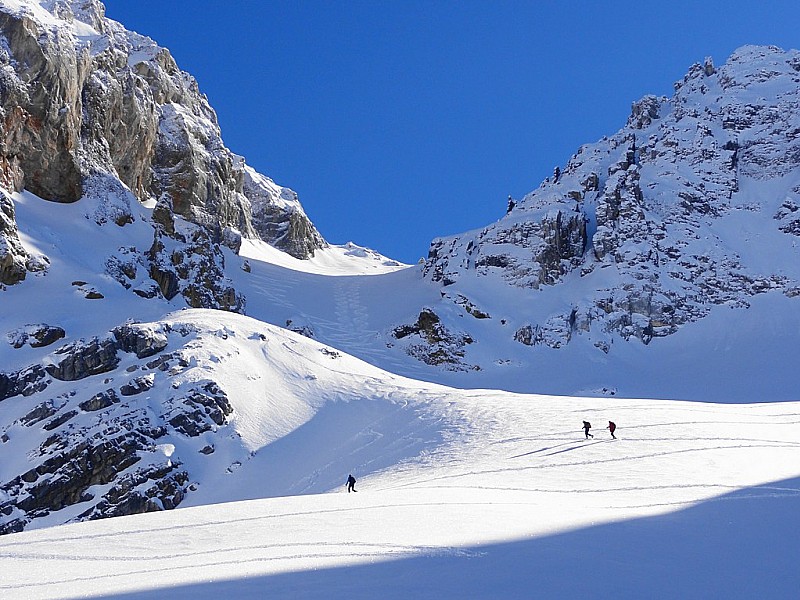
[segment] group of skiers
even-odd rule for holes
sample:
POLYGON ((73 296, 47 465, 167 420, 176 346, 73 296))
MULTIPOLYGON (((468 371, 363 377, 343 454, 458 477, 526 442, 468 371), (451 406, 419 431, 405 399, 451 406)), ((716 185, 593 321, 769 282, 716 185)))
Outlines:
MULTIPOLYGON (((351 473, 349 475, 346 482, 347 492, 357 492, 354 486, 355 486, 356 480, 351 473)), ((583 431, 584 429, 586 439, 595 437, 589 432, 592 427, 590 422, 583 420, 583 431)), ((605 429, 609 430, 612 438, 617 439, 615 435, 616 426, 613 421, 609 421, 608 425, 605 429)))
MULTIPOLYGON (((583 427, 585 434, 586 439, 593 438, 593 434, 589 433, 589 431, 591 428, 591 423, 584 420, 583 423, 583 427)), ((617 439, 614 433, 616 428, 614 421, 609 421, 608 427, 604 428, 609 430, 612 438, 617 439)))

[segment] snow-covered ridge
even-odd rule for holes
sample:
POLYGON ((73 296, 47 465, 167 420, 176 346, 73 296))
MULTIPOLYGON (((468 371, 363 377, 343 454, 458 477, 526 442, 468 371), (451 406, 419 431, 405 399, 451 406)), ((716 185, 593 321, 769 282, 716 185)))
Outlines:
MULTIPOLYGON (((324 471, 304 465, 293 478, 269 479, 254 487, 248 474, 270 464, 261 452, 296 433, 321 411, 339 413, 336 403, 357 403, 369 419, 391 414, 394 425, 404 424, 411 439, 399 445, 391 435, 381 442, 382 434, 366 441, 346 438, 349 426, 342 424, 342 436, 337 443, 351 446, 346 460, 388 467, 405 458, 412 459, 425 448, 432 452, 441 442, 442 427, 462 429, 457 415, 441 420, 448 411, 438 400, 435 385, 426 390, 305 337, 243 316, 215 311, 187 310, 148 324, 122 324, 109 333, 63 345, 26 369, 0 376, 0 437, 7 457, 0 469, 3 533, 58 523, 174 507, 191 498, 193 504, 248 498, 258 488, 258 496, 323 491, 336 486, 347 463, 335 470, 320 447, 314 460, 326 460, 324 471), (74 467, 83 460, 98 466, 87 471, 74 467), (387 457, 379 456, 385 442, 387 457)), ((283 458, 291 464, 323 440, 302 436, 308 446, 300 455, 283 458)))
POLYGON ((316 251, 314 257, 304 260, 300 260, 279 251, 266 243, 256 240, 243 240, 240 255, 244 258, 263 262, 301 272, 332 276, 377 275, 410 267, 388 258, 373 250, 359 246, 351 242, 343 245, 329 245, 322 249, 316 251))
POLYGON ((746 308, 753 296, 771 291, 800 297, 800 212, 800 52, 772 47, 745 46, 739 50, 719 69, 709 59, 691 68, 670 99, 647 96, 635 103, 627 125, 615 134, 580 149, 565 166, 518 202, 503 219, 480 230, 433 241, 425 269, 426 277, 457 292, 472 279, 486 279, 504 285, 538 290, 541 297, 549 286, 562 287, 563 305, 516 330, 516 339, 525 344, 561 347, 580 335, 607 353, 616 337, 640 339, 645 345, 709 314, 714 304, 746 308))

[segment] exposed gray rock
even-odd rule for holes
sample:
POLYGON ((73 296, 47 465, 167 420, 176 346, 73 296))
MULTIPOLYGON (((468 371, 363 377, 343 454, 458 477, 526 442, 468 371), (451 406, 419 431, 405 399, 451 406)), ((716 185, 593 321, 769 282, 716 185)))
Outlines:
MULTIPOLYGON (((37 14, 9 5, 0 10, 0 185, 15 190, 27 189, 47 200, 71 203, 86 195, 112 199, 96 220, 124 225, 133 220, 126 194, 141 201, 159 200, 155 218, 171 236, 170 212, 205 228, 222 230, 220 242, 237 251, 241 236, 259 237, 300 258, 307 258, 326 244, 302 210, 295 194, 248 170, 242 158, 231 153, 222 142, 216 115, 192 77, 179 69, 169 51, 105 18, 103 4, 96 0, 61 0, 41 5, 52 13, 56 20, 38 18, 37 14), (251 203, 257 206, 258 229, 253 226, 251 203), (87 25, 95 30, 97 38, 83 35, 87 25)), ((6 278, 18 280, 20 262, 16 259, 6 278)))
POLYGON ((442 238, 433 241, 423 271, 424 275, 433 281, 451 285, 458 280, 462 272, 473 269, 481 276, 499 275, 510 284, 522 287, 537 288, 541 285, 551 285, 560 280, 563 275, 579 265, 587 242, 586 218, 584 214, 573 210, 553 209, 533 218, 528 218, 518 211, 513 216, 508 216, 496 224, 481 231, 474 239, 442 238))
POLYGON ((1 11, 0 16, 0 34, 7 42, 0 56, 0 63, 13 69, 5 69, 0 86, 0 104, 2 108, 3 126, 0 132, 0 168, 3 183, 17 190, 24 187, 44 198, 62 202, 71 202, 80 198, 82 175, 78 150, 82 110, 81 101, 81 88, 90 70, 89 53, 77 53, 72 37, 42 30, 37 22, 28 16, 1 11))
POLYGON ((16 222, 14 202, 0 189, 0 285, 13 285, 22 281, 26 278, 28 272, 40 272, 47 269, 47 258, 43 256, 33 256, 25 250, 19 238, 19 234, 16 222))
POLYGON ((59 349, 53 355, 53 363, 46 365, 45 370, 54 378, 63 381, 75 381, 94 375, 111 371, 118 365, 119 361, 117 354, 117 344, 111 339, 93 338, 87 342, 81 341, 70 344, 59 349))
POLYGON ((177 231, 173 236, 168 236, 160 228, 156 228, 153 244, 146 255, 149 266, 149 277, 158 284, 161 293, 168 301, 180 293, 191 308, 212 308, 238 312, 244 312, 245 298, 234 289, 232 283, 224 274, 225 256, 220 244, 221 237, 212 235, 207 230, 183 221, 181 231, 177 231))
POLYGON ((479 369, 474 365, 470 365, 465 362, 465 346, 474 342, 468 334, 450 332, 443 324, 439 316, 429 308, 423 308, 414 324, 397 326, 392 332, 393 337, 398 340, 404 340, 405 351, 411 356, 427 364, 441 366, 449 370, 462 371, 479 369))
POLYGON ((120 388, 120 393, 124 396, 131 396, 142 393, 149 390, 153 387, 154 381, 153 376, 141 376, 132 379, 120 388))
POLYGON ((225 417, 231 414, 233 410, 225 393, 213 382, 209 382, 193 390, 186 395, 174 401, 184 405, 184 409, 169 421, 175 430, 189 437, 197 437, 203 432, 211 430, 214 425, 219 426, 224 425, 225 417))
POLYGON ((65 337, 66 333, 63 328, 57 326, 53 326, 43 323, 38 324, 32 324, 7 333, 7 338, 12 346, 18 349, 27 344, 34 348, 45 347, 65 337))
POLYGON ((30 396, 38 392, 42 391, 48 386, 49 382, 45 368, 40 365, 33 365, 14 372, 8 373, 0 372, 0 400, 19 395, 26 396, 30 396))
POLYGON ((315 333, 313 328, 310 324, 299 323, 291 319, 287 319, 285 323, 285 327, 289 330, 304 336, 311 339, 315 339, 315 333))
POLYGON ((306 259, 312 257, 316 249, 325 248, 327 244, 302 210, 296 194, 291 190, 277 186, 272 181, 246 167, 244 181, 243 192, 251 202, 253 226, 261 238, 269 242, 276 247, 299 259, 306 259))
POLYGON ((105 409, 112 406, 120 401, 114 389, 109 388, 109 389, 99 392, 86 401, 79 404, 80 409, 86 412, 92 412, 105 409))
POLYGON ((145 358, 155 355, 166 347, 168 342, 167 335, 163 331, 144 326, 132 324, 127 324, 114 328, 112 332, 117 342, 118 348, 126 352, 135 353, 138 358, 145 358))

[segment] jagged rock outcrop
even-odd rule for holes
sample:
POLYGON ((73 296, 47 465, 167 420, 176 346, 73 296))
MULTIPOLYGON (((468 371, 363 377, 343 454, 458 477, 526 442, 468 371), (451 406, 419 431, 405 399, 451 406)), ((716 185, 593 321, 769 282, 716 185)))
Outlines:
POLYGON ((426 279, 446 285, 447 295, 464 294, 474 279, 493 278, 513 286, 541 291, 544 285, 580 290, 562 302, 562 308, 516 327, 513 337, 522 344, 561 347, 577 335, 588 335, 596 347, 608 353, 614 336, 639 339, 646 344, 708 314, 713 305, 747 306, 749 297, 775 289, 790 296, 799 283, 776 269, 765 269, 762 262, 750 264, 729 223, 741 215, 773 220, 775 231, 794 236, 800 234, 800 184, 800 53, 772 47, 743 47, 719 68, 709 59, 695 65, 676 86, 673 98, 647 96, 634 104, 626 126, 612 136, 582 147, 558 173, 520 201, 498 222, 478 231, 433 241, 423 272, 426 279), (765 181, 774 182, 763 195, 749 192, 765 181))
POLYGON ((52 326, 45 323, 28 325, 8 332, 6 336, 10 344, 15 348, 19 349, 26 345, 26 344, 33 348, 38 348, 48 346, 65 337, 66 333, 63 328, 56 326, 52 326))
POLYGON ((473 270, 481 276, 498 275, 511 284, 526 287, 537 288, 543 284, 552 284, 558 281, 564 274, 577 266, 587 243, 584 215, 565 208, 555 208, 530 219, 514 217, 508 219, 500 226, 488 227, 469 239, 457 237, 433 240, 423 272, 433 281, 448 285, 455 283, 464 270, 473 270))
POLYGON ((327 247, 327 243, 316 230, 302 211, 296 194, 291 190, 276 185, 269 179, 245 166, 243 192, 250 201, 252 210, 252 225, 262 239, 269 240, 272 245, 297 258, 304 259, 313 256, 315 249, 327 247))
POLYGON ((107 336, 70 344, 55 351, 42 365, 32 365, 14 374, 0 373, 0 396, 10 420, 0 424, 6 450, 18 440, 27 445, 26 470, 0 483, 0 534, 21 531, 32 521, 58 511, 68 520, 84 520, 174 508, 182 501, 190 486, 190 474, 174 454, 176 439, 193 439, 225 427, 234 411, 223 389, 214 381, 182 376, 191 367, 192 353, 186 346, 196 332, 188 327, 173 328, 164 324, 129 324, 120 325, 107 336), (158 401, 140 401, 145 393, 153 394, 158 401), (166 353, 171 339, 177 347, 166 353), (123 370, 119 365, 123 359, 130 365, 123 370), (60 391, 51 395, 49 387, 60 391))
POLYGON ((223 243, 236 238, 225 233, 232 229, 248 237, 260 237, 299 258, 307 258, 326 244, 304 213, 294 193, 248 171, 242 158, 233 154, 224 146, 215 114, 194 78, 179 69, 170 53, 145 37, 126 30, 122 25, 105 18, 103 4, 96 0, 61 0, 54 2, 25 1, 19 4, 0 7, 0 186, 13 190, 26 189, 47 200, 72 203, 89 193, 93 178, 109 176, 119 180, 140 201, 169 197, 174 213, 202 227, 221 230, 223 243), (257 207, 257 227, 253 226, 250 199, 257 207))
POLYGON ((424 308, 420 313, 417 319, 413 324, 396 326, 392 332, 392 337, 401 342, 406 353, 429 365, 438 365, 448 370, 457 371, 475 370, 479 368, 475 365, 471 365, 465 362, 465 346, 473 343, 473 339, 467 334, 454 332, 445 327, 438 315, 431 308, 424 308))
MULTIPOLYGON (((153 244, 142 261, 149 278, 156 283, 162 296, 168 300, 180 293, 188 306, 195 308, 215 308, 237 312, 244 312, 245 298, 235 290, 232 283, 224 274, 225 257, 221 247, 225 239, 219 230, 214 231, 184 222, 178 231, 173 228, 172 236, 160 227, 156 227, 153 244)), ((146 285, 140 295, 146 296, 151 288, 146 285)), ((120 278, 121 283, 126 284, 125 278, 120 278)))

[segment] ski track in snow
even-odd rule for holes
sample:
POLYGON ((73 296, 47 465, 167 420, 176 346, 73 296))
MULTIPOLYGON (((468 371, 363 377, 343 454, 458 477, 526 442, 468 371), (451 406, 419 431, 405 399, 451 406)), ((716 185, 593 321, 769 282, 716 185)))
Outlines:
MULTIPOLYGON (((174 511, 28 531, 0 538, 0 596, 12 598, 64 598, 87 594, 110 597, 135 592, 158 594, 173 586, 185 586, 198 598, 226 596, 208 579, 238 581, 240 585, 299 574, 286 596, 304 598, 301 580, 313 573, 397 564, 398 571, 415 558, 455 561, 468 581, 496 551, 491 545, 568 538, 571 532, 652 517, 671 523, 687 510, 708 505, 726 514, 753 503, 767 507, 784 501, 797 510, 800 484, 780 483, 800 476, 800 443, 796 435, 800 414, 799 403, 734 405, 658 400, 540 396, 488 390, 460 390, 406 379, 356 360, 344 352, 345 346, 380 358, 380 351, 364 336, 375 336, 362 282, 348 277, 326 280, 330 294, 307 302, 330 302, 330 319, 315 319, 314 326, 325 346, 245 317, 206 311, 177 311, 170 318, 196 325, 201 333, 184 343, 202 377, 218 377, 237 408, 237 425, 253 439, 250 452, 238 451, 232 430, 225 472, 201 482, 197 495, 222 489, 223 499, 240 498, 242 502, 192 505, 192 494, 174 511), (279 410, 286 433, 277 439, 263 437, 258 424, 268 421, 279 410), (358 493, 347 494, 342 487, 348 470, 356 473, 358 493), (595 438, 585 441, 580 422, 591 419, 595 438), (616 441, 602 428, 609 418, 618 424, 616 441)), ((293 278, 255 279, 278 300, 270 310, 286 310, 284 318, 302 318, 303 310, 282 301, 305 288, 293 278)), ((390 599, 417 595, 390 580, 379 589, 390 599)), ((260 597, 261 589, 242 595, 234 588, 229 597, 260 597)), ((522 562, 511 568, 526 572, 522 562)))

